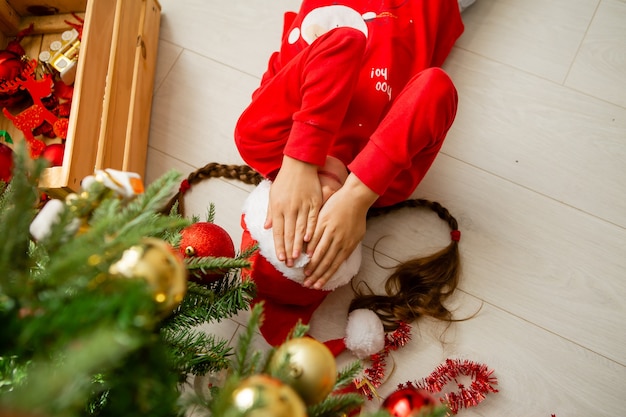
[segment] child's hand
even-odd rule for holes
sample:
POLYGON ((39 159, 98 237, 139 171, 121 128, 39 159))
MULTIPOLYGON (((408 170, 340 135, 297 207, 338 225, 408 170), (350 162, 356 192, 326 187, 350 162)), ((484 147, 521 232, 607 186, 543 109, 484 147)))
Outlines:
POLYGON ((376 200, 378 196, 366 186, 352 173, 342 188, 332 195, 324 205, 320 212, 315 231, 307 249, 312 260, 305 268, 306 279, 303 286, 321 289, 353 251, 365 235, 366 227, 366 215, 369 208, 376 200))
POLYGON ((322 193, 320 183, 317 174, 317 166, 302 162, 292 158, 285 156, 280 170, 270 189, 270 198, 265 228, 273 228, 273 233, 276 252, 278 259, 285 262, 288 267, 293 266, 293 262, 301 253, 305 244, 312 238, 316 225, 318 214, 322 204, 322 193))

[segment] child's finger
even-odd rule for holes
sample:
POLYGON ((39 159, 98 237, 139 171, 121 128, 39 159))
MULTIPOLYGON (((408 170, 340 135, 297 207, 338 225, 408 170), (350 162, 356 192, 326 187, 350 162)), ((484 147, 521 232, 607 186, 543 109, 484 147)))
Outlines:
POLYGON ((310 244, 307 249, 311 259, 305 270, 305 275, 307 275, 304 284, 305 287, 310 287, 320 278, 324 270, 331 265, 333 256, 330 252, 332 251, 332 237, 326 236, 317 229, 310 244))
MULTIPOLYGON (((286 265, 289 267, 293 266, 293 262, 294 244, 296 232, 296 226, 297 218, 295 219, 287 215, 284 219, 282 238, 284 247, 284 255, 285 259, 280 259, 281 261, 285 261, 286 265)), ((276 232, 274 235, 276 236, 276 232)))
POLYGON ((272 219, 271 204, 268 204, 267 212, 265 221, 264 226, 265 229, 269 229, 272 228, 272 219))
POLYGON ((307 215, 299 215, 298 218, 295 229, 295 234, 293 246, 293 251, 292 256, 294 260, 299 257, 303 248, 305 236, 307 228, 307 215))
POLYGON ((283 221, 282 217, 275 218, 277 219, 272 219, 273 229, 272 229, 274 240, 275 250, 277 258, 282 262, 286 261, 285 248, 284 236, 283 225, 283 221))
POLYGON ((318 216, 319 214, 319 210, 312 208, 309 212, 306 224, 306 228, 305 233, 303 237, 303 242, 309 243, 313 237, 317 223, 318 216))

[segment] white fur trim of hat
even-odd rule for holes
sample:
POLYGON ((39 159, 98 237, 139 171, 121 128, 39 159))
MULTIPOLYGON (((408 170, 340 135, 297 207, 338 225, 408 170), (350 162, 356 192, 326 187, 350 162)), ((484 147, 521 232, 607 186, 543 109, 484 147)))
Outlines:
MULTIPOLYGON (((305 253, 301 254, 294 262, 294 267, 287 267, 284 262, 279 261, 276 255, 272 229, 265 229, 264 224, 266 219, 271 181, 265 179, 251 192, 244 203, 243 210, 245 223, 253 239, 258 242, 260 253, 279 271, 287 278, 302 284, 305 279, 304 268, 311 259, 305 253)), ((361 263, 361 243, 357 247, 321 290, 330 291, 346 284, 358 273, 361 263)))

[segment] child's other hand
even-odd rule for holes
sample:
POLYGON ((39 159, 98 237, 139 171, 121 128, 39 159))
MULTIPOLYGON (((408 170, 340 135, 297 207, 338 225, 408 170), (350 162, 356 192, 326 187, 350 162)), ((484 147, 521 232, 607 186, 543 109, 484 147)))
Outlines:
POLYGON ((293 266, 293 261, 301 254, 305 244, 312 238, 316 225, 318 214, 322 204, 322 193, 320 183, 317 174, 317 166, 310 164, 285 156, 283 160, 283 164, 270 189, 270 198, 265 226, 267 228, 273 228, 273 232, 276 254, 279 260, 284 261, 288 267, 293 266))
POLYGON ((376 200, 378 196, 366 186, 355 176, 351 174, 345 184, 327 200, 320 212, 315 231, 307 249, 312 261, 305 267, 306 279, 303 286, 321 289, 353 251, 365 235, 366 227, 366 215, 369 208, 376 200))

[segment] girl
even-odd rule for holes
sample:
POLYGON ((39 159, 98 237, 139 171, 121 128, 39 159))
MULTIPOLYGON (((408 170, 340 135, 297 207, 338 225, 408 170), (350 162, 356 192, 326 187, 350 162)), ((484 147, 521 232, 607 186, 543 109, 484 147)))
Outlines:
MULTIPOLYGON (((326 290, 325 286, 355 250, 365 233, 366 216, 371 207, 386 207, 405 201, 413 192, 433 162, 454 119, 457 107, 457 92, 451 80, 440 67, 463 30, 458 3, 454 0, 304 0, 298 13, 286 13, 281 49, 271 56, 268 68, 248 107, 239 118, 235 131, 236 144, 243 159, 271 183, 263 227, 272 232, 276 260, 291 269, 304 255, 308 262, 302 268, 304 276, 300 285, 313 293, 326 290)), ((264 273, 251 272, 260 289, 259 300, 287 290, 277 283, 263 290, 263 282, 270 280, 271 269, 254 265, 264 273)), ((255 241, 254 235, 243 242, 255 241)))

